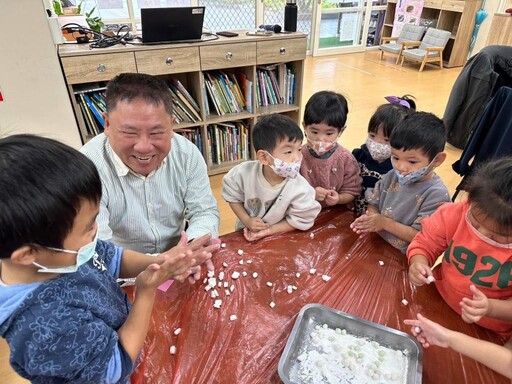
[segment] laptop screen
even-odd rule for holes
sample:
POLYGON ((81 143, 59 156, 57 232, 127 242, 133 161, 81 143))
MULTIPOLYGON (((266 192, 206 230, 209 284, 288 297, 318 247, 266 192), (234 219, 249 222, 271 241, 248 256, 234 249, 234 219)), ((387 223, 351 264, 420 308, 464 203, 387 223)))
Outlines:
POLYGON ((160 8, 141 8, 142 38, 143 43, 189 42, 194 41, 201 41, 205 7, 182 7, 160 8))

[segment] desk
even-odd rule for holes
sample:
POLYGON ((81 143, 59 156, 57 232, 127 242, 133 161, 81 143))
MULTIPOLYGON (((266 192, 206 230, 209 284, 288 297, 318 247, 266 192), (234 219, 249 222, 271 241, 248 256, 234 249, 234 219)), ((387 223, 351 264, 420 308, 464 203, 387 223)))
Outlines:
MULTIPOLYGON (((132 377, 132 383, 280 383, 277 371, 278 362, 298 312, 306 303, 320 303, 365 319, 407 332, 411 329, 403 324, 404 319, 413 317, 420 312, 450 328, 497 343, 504 343, 499 336, 478 326, 467 324, 444 302, 433 285, 416 288, 408 282, 406 257, 387 244, 375 233, 359 239, 347 226, 354 220, 351 212, 338 208, 322 212, 313 228, 305 232, 296 231, 288 234, 265 239, 253 244, 246 242, 239 232, 222 237, 227 246, 219 251, 214 260, 217 275, 222 269, 227 274, 225 281, 233 282, 237 289, 227 298, 221 288, 222 309, 213 308, 213 300, 202 284, 173 284, 167 293, 158 293, 141 363, 132 377), (248 275, 235 280, 230 279, 232 271, 247 271, 248 275), (176 344, 178 354, 170 355, 168 348, 176 344), (286 289, 289 284, 299 288, 289 295, 286 289), (183 330, 177 337, 172 333, 177 326, 183 330), (329 282, 322 281, 321 274, 332 276, 329 282), (316 276, 309 273, 310 268, 317 268, 316 276), (235 313, 239 319, 232 321, 228 318, 235 313), (404 297, 410 304, 405 306, 401 303, 404 297), (271 301, 276 303, 275 309, 268 306, 271 301), (237 254, 238 249, 245 251, 242 256, 237 254), (269 281, 273 283, 272 288, 265 285, 269 281), (257 278, 252 277, 253 272, 259 273, 257 278)), ((495 373, 486 367, 447 349, 433 347, 424 350, 423 371, 423 384, 452 383, 509 383, 508 379, 495 373)))

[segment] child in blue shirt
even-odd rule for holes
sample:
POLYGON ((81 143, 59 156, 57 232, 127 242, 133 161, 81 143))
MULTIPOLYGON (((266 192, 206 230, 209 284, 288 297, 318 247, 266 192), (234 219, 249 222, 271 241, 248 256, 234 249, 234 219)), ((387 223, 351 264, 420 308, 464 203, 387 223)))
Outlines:
POLYGON ((135 365, 148 330, 157 287, 168 279, 176 279, 180 281, 200 271, 200 264, 211 257, 211 252, 219 246, 203 247, 210 239, 207 235, 188 244, 185 235, 176 247, 155 257, 123 249, 97 238, 98 227, 96 221, 102 189, 100 178, 93 163, 77 151, 56 141, 31 135, 15 135, 0 140, 0 335, 7 340, 11 351, 10 362, 15 372, 34 383, 127 383, 135 365), (132 305, 115 279, 137 276, 135 299, 132 305))

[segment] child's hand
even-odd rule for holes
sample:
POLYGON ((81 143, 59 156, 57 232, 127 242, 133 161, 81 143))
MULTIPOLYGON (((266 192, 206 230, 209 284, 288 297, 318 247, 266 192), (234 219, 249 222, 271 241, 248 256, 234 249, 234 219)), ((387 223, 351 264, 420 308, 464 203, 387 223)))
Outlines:
POLYGON ((430 284, 430 282, 434 281, 432 271, 427 262, 412 262, 409 268, 409 278, 412 283, 417 286, 421 286, 425 284, 430 284))
POLYGON ((245 226, 243 230, 245 239, 250 242, 258 240, 264 237, 268 236, 269 233, 268 228, 257 232, 253 232, 246 227, 245 226))
POLYGON ((404 320, 404 323, 408 325, 412 325, 412 333, 418 340, 425 349, 432 345, 436 345, 445 348, 449 347, 449 334, 451 331, 417 313, 417 320, 410 319, 404 320))
POLYGON ((256 217, 251 217, 248 221, 246 225, 247 228, 252 232, 258 232, 268 228, 269 224, 264 221, 260 218, 256 217))
POLYGON ((339 198, 339 194, 334 190, 329 190, 325 198, 325 202, 327 206, 333 206, 337 204, 338 204, 339 198))
POLYGON ((183 282, 187 277, 193 273, 193 267, 196 262, 196 260, 192 258, 190 252, 187 254, 183 253, 178 255, 165 255, 162 262, 160 264, 154 263, 150 264, 146 269, 137 276, 135 283, 138 289, 155 289, 164 282, 170 279, 174 279, 183 282))
POLYGON ((329 190, 326 189, 321 187, 316 187, 315 190, 315 199, 320 202, 324 201, 329 193, 329 190))
POLYGON ((357 218, 350 226, 353 231, 358 234, 362 234, 372 232, 377 232, 383 230, 384 228, 386 217, 376 212, 366 211, 366 213, 357 218))
POLYGON ((480 319, 488 314, 490 310, 490 302, 484 293, 479 290, 473 285, 471 285, 470 289, 473 294, 473 299, 463 298, 460 304, 462 311, 461 317, 465 322, 470 323, 478 322, 480 319))

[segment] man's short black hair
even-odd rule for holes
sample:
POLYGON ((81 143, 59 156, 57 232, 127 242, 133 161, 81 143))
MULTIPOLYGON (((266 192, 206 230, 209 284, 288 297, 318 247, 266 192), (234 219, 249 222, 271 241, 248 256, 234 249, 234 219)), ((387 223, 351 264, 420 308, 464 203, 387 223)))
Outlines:
POLYGON ((287 116, 279 114, 273 114, 271 115, 266 115, 259 118, 252 131, 252 141, 255 151, 264 150, 271 153, 281 141, 288 140, 286 141, 293 142, 297 141, 302 142, 303 138, 303 132, 291 118, 287 116))
POLYGON ((446 142, 446 130, 443 121, 432 113, 422 112, 415 112, 406 116, 393 131, 390 138, 390 147, 406 151, 406 150, 419 149, 432 161, 438 153, 443 152, 446 142))
POLYGON ((312 95, 305 106, 304 117, 303 121, 306 127, 313 124, 325 124, 329 126, 337 128, 340 133, 346 126, 348 111, 348 104, 346 98, 341 94, 331 91, 319 91, 312 95))
POLYGON ((136 99, 141 99, 149 104, 157 106, 163 103, 166 111, 169 115, 173 115, 173 102, 169 88, 165 82, 156 76, 140 73, 123 73, 116 76, 108 82, 106 90, 106 109, 108 113, 114 110, 120 101, 131 102, 136 99))
POLYGON ((41 245, 61 248, 65 239, 72 229, 75 218, 84 201, 99 203, 101 196, 101 181, 95 165, 87 157, 71 147, 54 140, 33 135, 24 134, 10 136, 0 140, 0 258, 9 258, 14 251, 23 246, 41 245))

